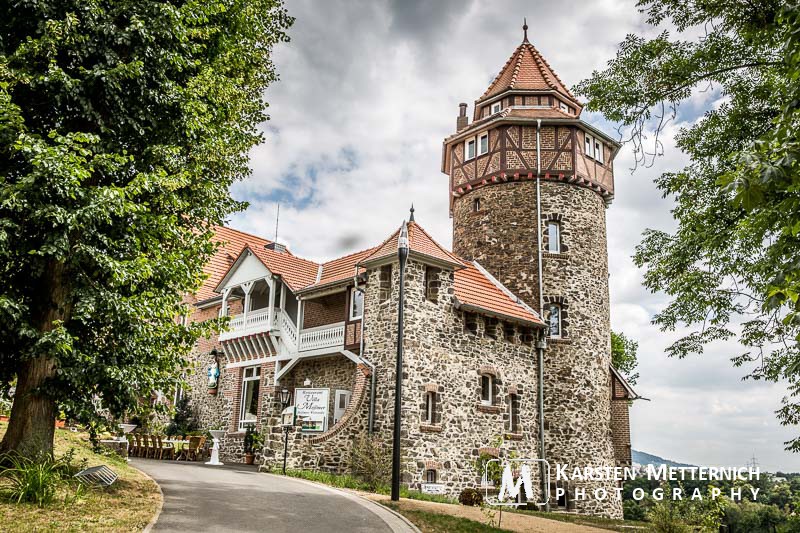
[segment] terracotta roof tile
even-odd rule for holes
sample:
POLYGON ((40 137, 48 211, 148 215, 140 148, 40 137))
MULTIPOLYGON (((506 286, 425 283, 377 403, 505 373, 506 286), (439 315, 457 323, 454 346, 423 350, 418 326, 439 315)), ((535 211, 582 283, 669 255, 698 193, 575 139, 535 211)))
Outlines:
POLYGON ((280 275, 294 293, 295 292, 315 282, 319 268, 319 264, 312 261, 297 257, 288 252, 280 252, 262 247, 258 248, 250 248, 254 253, 270 271, 274 274, 280 275))
POLYGON ((467 264, 467 268, 455 271, 455 296, 460 303, 471 307, 481 309, 493 314, 542 325, 544 324, 538 315, 524 305, 513 300, 511 296, 473 264, 467 264))
POLYGON ((231 228, 217 225, 212 241, 220 244, 212 258, 205 266, 203 270, 207 277, 196 295, 198 302, 217 296, 214 290, 225 275, 230 267, 246 246, 253 248, 262 248, 271 241, 231 228))
POLYGON ((525 90, 554 90, 575 104, 580 111, 582 107, 575 96, 568 89, 535 47, 527 40, 518 46, 496 77, 478 101, 484 100, 510 89, 525 90))
MULTIPOLYGON (((374 252, 376 248, 373 247, 368 249, 357 252, 323 263, 322 275, 319 281, 313 286, 322 286, 339 282, 348 279, 352 279, 355 273, 355 267, 360 261, 374 252)), ((364 272, 364 268, 359 268, 359 273, 364 272)))
MULTIPOLYGON (((461 260, 456 256, 442 247, 420 226, 414 221, 408 223, 408 230, 409 250, 458 267, 462 265, 461 260)), ((399 227, 394 233, 373 251, 373 253, 363 259, 362 263, 375 261, 390 256, 397 254, 397 242, 400 231, 399 227)))

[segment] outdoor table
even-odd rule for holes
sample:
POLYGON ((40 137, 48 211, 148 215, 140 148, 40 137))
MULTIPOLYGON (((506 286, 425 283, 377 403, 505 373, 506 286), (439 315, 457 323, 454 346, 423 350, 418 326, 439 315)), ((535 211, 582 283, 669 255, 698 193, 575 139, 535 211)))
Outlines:
POLYGON ((184 453, 189 443, 189 440, 175 439, 164 439, 161 443, 169 443, 173 445, 175 449, 175 460, 179 460, 184 457, 184 453))

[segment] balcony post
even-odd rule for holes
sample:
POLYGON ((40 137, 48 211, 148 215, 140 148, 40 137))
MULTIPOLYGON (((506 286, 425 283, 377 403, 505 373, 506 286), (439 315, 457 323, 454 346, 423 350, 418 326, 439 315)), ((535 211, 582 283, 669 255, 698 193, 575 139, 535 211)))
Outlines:
POLYGON ((227 316, 227 299, 231 289, 229 288, 225 288, 224 290, 223 288, 222 296, 221 307, 219 315, 220 317, 227 316))
POLYGON ((253 288, 256 282, 250 281, 251 282, 242 283, 241 287, 245 295, 243 307, 243 318, 242 323, 243 329, 247 329, 248 324, 247 323, 248 313, 250 306, 250 295, 253 288))
POLYGON ((274 277, 264 278, 267 282, 269 287, 269 291, 268 324, 268 331, 272 331, 274 324, 274 320, 275 312, 274 314, 275 298, 275 281, 276 281, 274 277))
POLYGON ((303 331, 304 311, 304 300, 300 299, 298 302, 298 307, 297 330, 297 350, 300 351, 302 350, 302 335, 303 331))

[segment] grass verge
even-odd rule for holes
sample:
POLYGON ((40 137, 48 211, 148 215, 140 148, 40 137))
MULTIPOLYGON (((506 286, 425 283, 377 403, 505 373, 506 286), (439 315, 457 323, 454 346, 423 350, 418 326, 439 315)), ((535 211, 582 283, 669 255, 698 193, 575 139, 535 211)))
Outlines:
MULTIPOLYGON (((104 531, 141 531, 154 516, 161 503, 161 496, 156 483, 116 456, 99 455, 92 451, 86 434, 57 429, 55 435, 55 456, 62 456, 72 447, 76 461, 86 460, 89 466, 105 464, 118 473, 119 479, 108 489, 89 489, 75 497, 69 494, 59 494, 55 502, 42 508, 28 503, 16 504, 4 499, 0 499, 0 529, 4 532, 54 531, 65 532, 104 531)), ((7 423, 0 423, 0 439, 5 433, 7 423)), ((0 498, 2 494, 3 487, 0 481, 0 498)))
POLYGON ((381 503, 385 506, 403 515, 422 531, 422 533, 500 533, 508 531, 494 527, 475 521, 460 517, 449 515, 417 510, 403 509, 396 505, 391 503, 381 503))
POLYGON ((549 513, 519 509, 514 509, 507 511, 509 512, 527 515, 580 525, 590 526, 605 529, 612 531, 627 532, 644 532, 652 530, 652 524, 646 522, 627 520, 620 520, 588 515, 560 513, 549 513))

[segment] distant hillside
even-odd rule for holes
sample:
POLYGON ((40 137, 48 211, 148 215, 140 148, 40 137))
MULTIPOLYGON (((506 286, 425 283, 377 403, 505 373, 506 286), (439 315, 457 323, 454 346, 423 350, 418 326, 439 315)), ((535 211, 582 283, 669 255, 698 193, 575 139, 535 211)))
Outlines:
POLYGON ((632 452, 632 462, 635 464, 645 465, 649 464, 656 465, 664 464, 675 467, 690 467, 695 465, 686 464, 677 462, 644 452, 633 449, 632 452))

